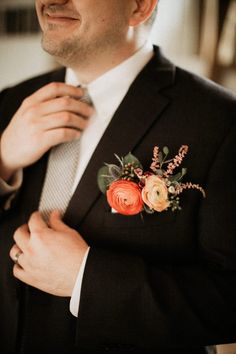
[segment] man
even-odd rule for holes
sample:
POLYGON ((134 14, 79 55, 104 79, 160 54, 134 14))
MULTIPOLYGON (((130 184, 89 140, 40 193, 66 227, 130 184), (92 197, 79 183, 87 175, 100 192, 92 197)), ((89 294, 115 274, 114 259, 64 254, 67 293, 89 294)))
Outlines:
MULTIPOLYGON (((157 0, 36 0, 36 8, 43 34, 42 43, 44 49, 68 68, 44 75, 2 92, 0 100, 1 131, 1 186, 2 202, 0 246, 1 252, 0 312, 1 348, 2 353, 119 353, 204 353, 204 346, 235 341, 236 308, 235 295, 236 290, 235 187, 235 123, 236 97, 217 86, 177 68, 162 56, 158 48, 153 49, 148 40, 153 12, 157 4, 157 0), (113 213, 97 184, 97 173, 104 162, 117 163, 114 154, 125 156, 130 150, 148 169, 155 144, 161 147, 168 145, 173 155, 181 145, 189 145, 189 151, 184 166, 188 168, 188 179, 205 187, 206 199, 197 191, 188 191, 181 195, 182 210, 130 216, 113 213), (63 193, 68 181, 64 175, 70 170, 59 163, 63 159, 57 156, 58 149, 66 147, 69 141, 79 141, 77 168, 70 191, 63 193), (56 178, 51 177, 56 162, 58 168, 56 178), (57 197, 67 198, 65 209, 57 197)), ((66 164, 71 158, 63 158, 66 164)))

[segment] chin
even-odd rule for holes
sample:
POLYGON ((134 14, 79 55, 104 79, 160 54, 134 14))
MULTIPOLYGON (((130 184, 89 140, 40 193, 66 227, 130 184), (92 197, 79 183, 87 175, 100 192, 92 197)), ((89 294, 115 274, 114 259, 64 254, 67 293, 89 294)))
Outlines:
POLYGON ((54 37, 54 39, 49 37, 43 36, 42 41, 42 46, 43 50, 55 58, 58 63, 64 66, 69 66, 71 67, 76 60, 75 61, 76 53, 74 45, 70 45, 69 41, 56 41, 54 37))

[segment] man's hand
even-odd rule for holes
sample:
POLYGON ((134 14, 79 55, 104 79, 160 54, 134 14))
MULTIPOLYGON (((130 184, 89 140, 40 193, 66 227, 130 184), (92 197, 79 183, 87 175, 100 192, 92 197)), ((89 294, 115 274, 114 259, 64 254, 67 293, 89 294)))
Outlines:
POLYGON ((13 260, 18 252, 22 252, 18 259, 18 264, 14 264, 13 272, 14 276, 23 282, 53 295, 67 297, 71 296, 80 267, 85 254, 88 250, 88 246, 79 233, 65 224, 60 218, 60 214, 56 210, 51 214, 49 222, 49 227, 42 218, 38 211, 32 214, 28 223, 20 227, 15 231, 14 236, 15 243, 10 252, 10 256, 13 260))
POLYGON ((83 89, 59 82, 46 85, 24 100, 22 104, 12 119, 10 123, 2 135, 0 149, 1 153, 0 170, 0 175, 3 179, 7 180, 19 169, 27 166, 35 162, 47 151, 54 146, 80 137, 81 133, 87 125, 88 119, 93 112, 93 108, 86 103, 79 100, 83 95, 83 89))

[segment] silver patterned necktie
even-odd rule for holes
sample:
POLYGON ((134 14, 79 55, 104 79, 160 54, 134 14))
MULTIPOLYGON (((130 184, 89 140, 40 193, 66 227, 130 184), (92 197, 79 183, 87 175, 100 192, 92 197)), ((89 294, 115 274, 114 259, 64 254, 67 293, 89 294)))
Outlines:
MULTIPOLYGON (((48 220, 50 213, 54 210, 59 210, 63 216, 72 196, 72 188, 73 186, 79 159, 79 152, 80 138, 72 141, 60 144, 52 148, 49 157, 45 179, 39 204, 39 210, 46 221, 48 220)), ((85 94, 81 100, 91 104, 91 101, 86 90, 85 94)))

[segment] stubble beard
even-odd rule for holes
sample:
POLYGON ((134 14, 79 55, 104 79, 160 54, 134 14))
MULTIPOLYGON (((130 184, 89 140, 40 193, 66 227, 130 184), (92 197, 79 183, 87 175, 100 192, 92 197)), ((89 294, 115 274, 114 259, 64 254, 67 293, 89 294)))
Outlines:
POLYGON ((78 61, 78 56, 82 56, 83 57, 79 39, 78 38, 72 37, 69 39, 58 41, 57 41, 49 36, 46 33, 42 35, 42 39, 41 42, 43 50, 45 51, 52 56, 61 64, 65 66, 70 66, 74 64, 74 63, 78 61))
POLYGON ((119 50, 120 42, 120 36, 115 28, 102 35, 92 39, 84 41, 75 34, 70 37, 63 40, 57 40, 51 36, 47 32, 43 33, 42 38, 42 47, 45 51, 51 55, 61 64, 68 67, 74 68, 78 67, 78 64, 81 68, 84 67, 89 66, 90 63, 96 62, 96 58, 98 58, 105 53, 110 53, 115 50, 119 50))

